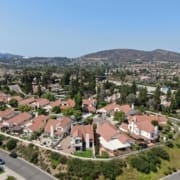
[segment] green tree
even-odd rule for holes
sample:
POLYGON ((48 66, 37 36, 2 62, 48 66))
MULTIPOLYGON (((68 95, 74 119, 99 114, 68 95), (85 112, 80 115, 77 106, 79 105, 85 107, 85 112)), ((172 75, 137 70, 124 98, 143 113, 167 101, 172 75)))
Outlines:
POLYGON ((140 88, 139 95, 139 101, 140 105, 145 105, 147 101, 147 89, 146 88, 142 88, 141 90, 140 88))
POLYGON ((125 121, 125 113, 121 111, 116 111, 114 114, 114 121, 119 121, 117 122, 121 123, 125 121))
POLYGON ((6 144, 8 150, 10 151, 16 148, 17 144, 17 141, 13 139, 11 139, 7 142, 7 146, 6 144))
POLYGON ((153 120, 152 122, 153 126, 159 126, 159 124, 157 120, 153 120))
POLYGON ((37 111, 39 115, 47 115, 48 114, 45 109, 41 108, 38 108, 37 111))
POLYGON ((176 94, 175 95, 176 105, 179 110, 180 106, 180 86, 177 90, 176 94))
POLYGON ((27 112, 31 111, 31 107, 27 105, 22 105, 18 106, 19 111, 23 112, 27 112))
POLYGON ((126 98, 126 102, 129 104, 134 104, 136 100, 136 96, 135 95, 131 93, 132 94, 129 94, 126 98))
POLYGON ((40 97, 41 97, 42 93, 41 87, 42 86, 38 85, 37 95, 40 97))
POLYGON ((75 97, 74 99, 75 101, 75 109, 77 110, 81 110, 82 108, 82 97, 79 91, 78 93, 75 97))
POLYGON ((137 86, 134 80, 131 87, 131 92, 134 94, 136 94, 137 88, 137 86))
POLYGON ((173 111, 178 108, 177 107, 176 101, 174 97, 171 97, 171 102, 170 107, 171 111, 173 111))
POLYGON ((55 101, 56 100, 55 96, 51 93, 46 93, 42 95, 42 98, 45 98, 49 100, 50 101, 55 101))
POLYGON ((15 108, 18 107, 18 101, 16 99, 12 99, 9 101, 9 105, 10 105, 15 108))
POLYGON ((61 112, 61 110, 59 106, 56 106, 52 108, 52 112, 57 114, 61 112))
POLYGON ((5 103, 1 101, 0 104, 0 110, 3 111, 7 109, 6 103, 5 103))
POLYGON ((167 100, 169 101, 171 97, 172 93, 171 95, 171 90, 172 89, 168 88, 167 95, 167 100))
POLYGON ((161 104, 160 95, 161 95, 160 86, 158 86, 155 91, 154 95, 155 105, 155 109, 159 110, 160 108, 160 102, 161 104))

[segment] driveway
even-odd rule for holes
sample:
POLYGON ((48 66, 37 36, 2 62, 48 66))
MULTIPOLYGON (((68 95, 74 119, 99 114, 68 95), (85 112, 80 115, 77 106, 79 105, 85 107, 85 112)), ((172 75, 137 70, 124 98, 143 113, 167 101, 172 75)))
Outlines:
POLYGON ((44 172, 38 168, 22 160, 17 158, 17 159, 12 158, 8 155, 9 154, 1 150, 0 151, 0 158, 4 160, 7 167, 21 176, 25 179, 28 180, 51 180, 55 179, 50 175, 45 172, 44 172))
POLYGON ((61 147, 61 151, 63 151, 67 153, 72 154, 74 151, 74 149, 75 148, 71 147, 71 138, 72 137, 68 136, 64 138, 63 138, 61 142, 60 143, 61 147))

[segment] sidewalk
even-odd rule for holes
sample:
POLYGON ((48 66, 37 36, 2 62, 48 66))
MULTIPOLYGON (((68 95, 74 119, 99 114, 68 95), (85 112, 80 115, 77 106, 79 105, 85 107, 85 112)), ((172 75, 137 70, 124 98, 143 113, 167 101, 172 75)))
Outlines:
POLYGON ((25 180, 25 179, 14 171, 5 166, 4 167, 4 173, 0 174, 0 178, 1 180, 5 180, 9 177, 7 176, 13 176, 14 177, 18 180, 25 180))

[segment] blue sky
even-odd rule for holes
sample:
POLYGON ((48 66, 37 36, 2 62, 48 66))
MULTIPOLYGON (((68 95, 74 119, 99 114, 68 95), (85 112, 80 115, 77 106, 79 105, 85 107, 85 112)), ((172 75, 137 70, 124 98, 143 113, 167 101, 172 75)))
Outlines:
POLYGON ((7 52, 29 56, 61 56, 76 57, 88 53, 100 50, 116 48, 128 48, 148 50, 152 50, 158 48, 172 50, 180 52, 180 0, 0 0, 0 52, 7 52))

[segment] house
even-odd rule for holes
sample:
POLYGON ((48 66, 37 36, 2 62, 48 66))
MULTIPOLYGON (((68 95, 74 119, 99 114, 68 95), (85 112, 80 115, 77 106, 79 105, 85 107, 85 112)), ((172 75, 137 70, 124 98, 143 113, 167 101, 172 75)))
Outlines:
POLYGON ((69 99, 67 100, 61 101, 60 108, 62 109, 73 108, 75 105, 75 101, 73 99, 69 99))
POLYGON ((16 112, 12 109, 7 109, 4 111, 0 111, 0 122, 4 120, 7 120, 11 118, 16 115, 16 112))
POLYGON ((72 108, 75 106, 75 101, 73 99, 63 100, 58 99, 58 100, 51 102, 49 104, 44 107, 44 109, 46 109, 49 113, 51 111, 53 107, 57 106, 61 107, 59 108, 63 110, 65 109, 72 108))
POLYGON ((134 115, 136 116, 132 116, 128 117, 128 123, 122 123, 119 128, 122 131, 128 133, 130 133, 132 137, 133 137, 136 139, 143 139, 146 141, 154 141, 158 139, 159 135, 159 133, 158 126, 154 126, 152 123, 153 120, 155 120, 159 122, 159 124, 162 124, 166 122, 165 117, 160 117, 153 115, 134 115))
POLYGON ((50 102, 49 104, 44 107, 44 110, 45 108, 47 112, 50 112, 54 107, 59 106, 60 108, 61 104, 61 100, 58 99, 58 100, 50 102))
POLYGON ((39 132, 44 129, 45 124, 46 124, 49 117, 44 115, 39 115, 41 116, 38 116, 33 119, 32 118, 32 123, 30 123, 30 125, 24 129, 24 132, 28 134, 32 134, 34 132, 39 132))
POLYGON ((83 99, 82 103, 82 107, 83 111, 89 112, 90 113, 94 113, 96 110, 97 101, 91 97, 87 99, 83 99))
POLYGON ((45 126, 44 132, 45 134, 46 135, 52 138, 54 138, 60 140, 70 132, 72 121, 69 117, 64 117, 60 119, 49 119, 46 125, 45 126))
POLYGON ((42 108, 46 106, 50 103, 48 99, 42 98, 38 98, 40 99, 35 99, 35 103, 34 101, 31 105, 33 107, 42 108))
POLYGON ((33 97, 29 97, 31 98, 24 99, 20 101, 19 100, 19 105, 26 105, 30 106, 34 101, 35 103, 35 98, 33 97))
POLYGON ((100 150, 100 154, 103 151, 107 152, 109 155, 114 156, 118 150, 125 149, 131 147, 131 143, 132 145, 134 142, 134 140, 127 135, 123 133, 120 133, 116 127, 109 122, 108 123, 107 121, 102 124, 98 126, 97 127, 97 134, 99 134, 99 139, 101 147, 100 150))
POLYGON ((3 122, 3 126, 9 127, 18 126, 24 126, 26 122, 30 121, 32 117, 32 115, 26 112, 22 113, 21 113, 11 118, 6 121, 3 122))
POLYGON ((115 112, 119 112, 121 111, 125 113, 126 114, 128 114, 131 110, 131 108, 128 104, 124 105, 119 105, 115 103, 110 103, 112 104, 109 104, 102 108, 98 110, 97 109, 97 113, 104 115, 102 116, 106 116, 110 115, 108 116, 113 116, 115 112))
POLYGON ((57 100, 52 102, 48 105, 52 107, 51 108, 58 106, 60 107, 61 105, 61 100, 57 100))
POLYGON ((94 141, 94 137, 93 126, 91 125, 76 125, 72 127, 71 131, 71 135, 72 139, 71 142, 72 146, 76 149, 74 150, 83 150, 88 149, 93 147, 94 141))

